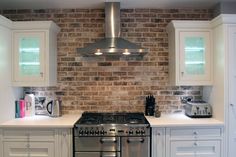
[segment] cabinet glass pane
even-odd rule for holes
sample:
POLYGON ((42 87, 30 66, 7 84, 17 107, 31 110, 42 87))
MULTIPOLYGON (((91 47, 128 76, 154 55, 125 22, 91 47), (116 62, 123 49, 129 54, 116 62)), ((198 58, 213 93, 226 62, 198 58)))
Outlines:
POLYGON ((36 37, 24 37, 19 39, 19 61, 20 75, 25 76, 39 76, 40 74, 40 39, 36 37))
POLYGON ((203 37, 186 37, 185 40, 184 45, 185 43, 185 73, 186 73, 190 75, 203 75, 205 72, 205 42, 203 37))

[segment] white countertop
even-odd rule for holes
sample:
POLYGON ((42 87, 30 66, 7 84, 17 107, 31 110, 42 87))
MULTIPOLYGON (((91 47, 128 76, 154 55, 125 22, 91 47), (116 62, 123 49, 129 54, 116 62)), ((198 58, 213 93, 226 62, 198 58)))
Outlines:
POLYGON ((77 114, 75 115, 64 115, 60 117, 55 118, 47 116, 38 115, 30 117, 19 118, 8 121, 1 124, 0 123, 0 128, 19 127, 26 128, 24 127, 37 128, 73 128, 73 127, 75 123, 81 116, 81 114, 77 114))
MULTIPOLYGON (((42 116, 40 115, 31 117, 19 118, 8 121, 1 124, 0 123, 0 128, 20 127, 23 128, 29 127, 30 128, 73 128, 73 127, 75 123, 81 116, 81 114, 77 114, 73 115, 64 115, 61 117, 54 118, 47 116, 42 116)), ((174 127, 183 126, 181 127, 188 126, 222 126, 225 124, 221 121, 217 120, 213 118, 190 118, 186 116, 182 113, 174 113, 170 114, 162 114, 161 117, 157 118, 152 116, 146 116, 147 119, 152 127, 174 127)))
POLYGON ((174 127, 183 126, 181 127, 188 126, 194 126, 192 127, 199 126, 222 126, 225 124, 221 121, 217 120, 213 118, 192 118, 188 117, 182 113, 174 113, 170 114, 166 114, 160 115, 162 116, 158 118, 151 116, 146 116, 146 117, 149 122, 152 128, 153 127, 174 127))

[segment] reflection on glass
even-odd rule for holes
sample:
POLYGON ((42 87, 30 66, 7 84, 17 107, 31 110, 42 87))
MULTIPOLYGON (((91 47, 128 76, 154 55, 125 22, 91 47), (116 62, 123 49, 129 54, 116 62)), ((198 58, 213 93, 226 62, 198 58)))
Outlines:
POLYGON ((29 37, 25 38, 20 38, 19 43, 19 59, 20 75, 25 76, 39 76, 40 74, 40 39, 35 37, 29 37))
POLYGON ((185 72, 190 75, 201 75, 205 73, 205 43, 204 38, 200 37, 186 37, 185 40, 185 72))

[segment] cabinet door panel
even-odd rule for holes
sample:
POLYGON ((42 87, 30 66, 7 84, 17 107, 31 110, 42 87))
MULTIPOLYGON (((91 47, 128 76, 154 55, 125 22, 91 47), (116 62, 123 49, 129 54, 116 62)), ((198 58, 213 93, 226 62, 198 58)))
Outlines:
POLYGON ((221 152, 220 151, 220 141, 172 141, 171 144, 171 150, 170 148, 171 153, 171 157, 220 157, 221 152))
POLYGON ((229 147, 228 154, 229 152, 228 157, 235 157, 236 151, 235 147, 236 143, 236 103, 236 99, 235 95, 236 91, 236 52, 236 27, 231 27, 229 30, 229 53, 229 92, 230 90, 229 99, 230 104, 229 107, 228 121, 229 137, 231 138, 228 138, 229 142, 228 149, 229 147))
POLYGON ((54 157, 54 143, 50 142, 30 142, 29 147, 29 152, 30 156, 35 157, 54 157))
POLYGON ((210 80, 210 32, 206 32, 202 31, 203 32, 180 32, 180 80, 183 81, 206 80, 210 80))
POLYGON ((46 142, 17 142, 14 141, 10 142, 4 142, 3 146, 4 148, 4 157, 32 157, 30 156, 35 157, 54 157, 54 143, 46 142))
POLYGON ((45 33, 43 32, 14 32, 14 70, 14 81, 25 81, 31 79, 29 80, 36 81, 43 81, 44 79, 45 66, 44 65, 45 57, 44 59, 45 47, 45 33))
POLYGON ((165 129, 163 128, 153 128, 152 133, 152 157, 165 157, 165 129))
POLYGON ((28 153, 27 142, 4 142, 3 145, 4 157, 28 157, 29 154, 28 153))

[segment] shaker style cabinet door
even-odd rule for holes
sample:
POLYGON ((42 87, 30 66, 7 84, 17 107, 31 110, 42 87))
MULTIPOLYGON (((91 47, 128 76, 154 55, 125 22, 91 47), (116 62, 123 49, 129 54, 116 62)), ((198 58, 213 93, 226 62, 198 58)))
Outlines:
POLYGON ((206 80, 210 81, 211 77, 210 70, 211 63, 210 56, 211 58, 210 51, 210 32, 189 32, 181 31, 179 32, 180 46, 180 65, 179 63, 180 68, 180 72, 179 79, 181 82, 194 81, 202 81, 206 80))
POLYGON ((19 142, 13 141, 11 142, 4 142, 3 147, 4 145, 4 157, 54 157, 54 144, 51 142, 19 142))
POLYGON ((178 86, 185 85, 197 86, 208 85, 213 85, 213 75, 212 77, 213 72, 212 63, 213 58, 212 47, 212 32, 210 24, 208 21, 182 21, 174 20, 168 24, 167 29, 168 34, 169 56, 169 79, 170 85, 178 86))
POLYGON ((165 157, 165 143, 166 145, 165 138, 165 128, 152 128, 152 157, 165 157))
POLYGON ((229 131, 228 140, 229 140, 228 147, 228 157, 235 157, 236 153, 236 111, 236 99, 235 95, 236 91, 236 26, 232 27, 229 27, 228 37, 229 37, 229 79, 229 100, 228 113, 229 111, 228 118, 228 127, 229 131))
POLYGON ((13 65, 14 70, 13 77, 13 81, 16 82, 26 82, 24 81, 40 82, 44 81, 45 77, 45 47, 45 32, 29 32, 25 31, 27 32, 14 32, 13 35, 13 58, 14 56, 13 65))
POLYGON ((220 154, 221 154, 220 150, 220 141, 172 141, 170 147, 171 147, 170 151, 170 157, 221 157, 220 154))
POLYGON ((3 145, 3 153, 4 157, 29 157, 28 144, 28 142, 17 142, 13 141, 15 142, 4 142, 3 145))

